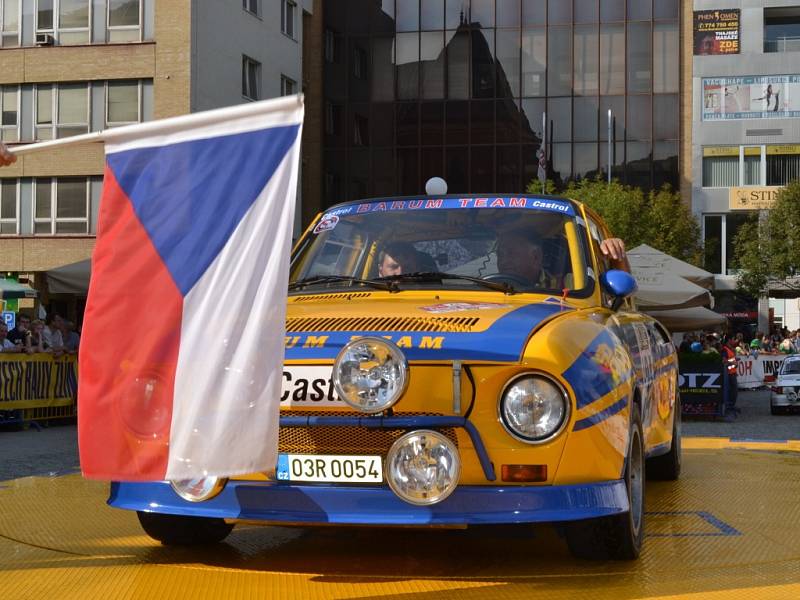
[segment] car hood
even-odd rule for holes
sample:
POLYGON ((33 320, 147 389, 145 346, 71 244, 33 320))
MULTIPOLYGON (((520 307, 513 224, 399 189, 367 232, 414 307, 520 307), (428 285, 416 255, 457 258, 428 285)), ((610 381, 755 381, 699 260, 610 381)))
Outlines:
POLYGON ((450 299, 443 294, 421 298, 365 292, 361 293, 314 296, 294 296, 289 299, 286 326, 286 360, 333 360, 345 344, 357 337, 370 336, 390 339, 402 350, 408 360, 457 360, 515 362, 519 360, 531 332, 548 320, 573 309, 558 298, 526 295, 525 299, 492 294, 492 300, 474 300, 450 299))
POLYGON ((800 375, 791 374, 793 375, 783 375, 778 377, 777 381, 777 385, 786 386, 800 386, 800 375))

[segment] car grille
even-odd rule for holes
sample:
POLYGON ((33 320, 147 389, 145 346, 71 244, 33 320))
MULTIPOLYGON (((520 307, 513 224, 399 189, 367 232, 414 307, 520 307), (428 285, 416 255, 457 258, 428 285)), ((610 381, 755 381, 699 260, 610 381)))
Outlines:
POLYGON ((330 317, 326 318, 290 318, 286 320, 286 332, 353 331, 397 331, 420 332, 472 332, 477 326, 481 319, 476 317, 353 317, 349 318, 330 317))
POLYGON ((309 295, 297 296, 292 299, 292 303, 304 303, 320 301, 337 300, 347 300, 368 298, 373 294, 370 292, 355 292, 351 293, 324 294, 314 295, 309 295))
MULTIPOLYGON (((314 427, 280 427, 279 432, 279 453, 310 454, 378 455, 385 456, 392 444, 409 429, 374 429, 356 426, 316 426, 314 427)), ((300 411, 282 411, 280 416, 342 416, 349 417, 360 416, 360 413, 329 411, 322 412, 300 411)), ((449 427, 436 429, 458 446, 455 429, 449 427)), ((424 416, 445 416, 437 413, 401 413, 394 415, 403 417, 424 416)))

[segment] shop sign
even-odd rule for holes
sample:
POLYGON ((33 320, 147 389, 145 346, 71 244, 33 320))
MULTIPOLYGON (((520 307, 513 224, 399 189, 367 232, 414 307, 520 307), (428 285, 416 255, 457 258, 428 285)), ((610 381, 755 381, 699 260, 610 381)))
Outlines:
POLYGON ((782 188, 778 186, 771 186, 769 187, 733 187, 729 188, 729 206, 730 210, 759 210, 772 208, 777 198, 779 192, 782 188))
POLYGON ((703 121, 782 118, 800 118, 800 75, 775 75, 707 78, 702 80, 702 117, 703 121))
POLYGON ((694 11, 694 24, 693 28, 694 38, 694 55, 711 55, 738 54, 740 50, 739 42, 740 22, 740 9, 717 9, 713 10, 694 11))

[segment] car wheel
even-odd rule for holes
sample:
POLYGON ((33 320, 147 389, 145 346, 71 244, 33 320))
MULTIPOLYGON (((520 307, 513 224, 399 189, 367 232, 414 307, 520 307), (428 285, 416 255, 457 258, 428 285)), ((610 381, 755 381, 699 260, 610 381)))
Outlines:
POLYGON ((772 415, 779 415, 784 414, 782 408, 771 403, 770 407, 770 411, 772 415))
POLYGON ((633 560, 640 556, 644 527, 644 488, 645 464, 641 418, 638 405, 634 404, 632 408, 631 421, 631 437, 624 478, 626 484, 630 508, 628 512, 610 517, 566 523, 566 540, 571 553, 578 558, 597 560, 633 560))
MULTIPOLYGON (((670 450, 667 454, 654 457, 647 460, 647 477, 651 479, 660 480, 668 480, 673 481, 678 479, 681 472, 682 458, 681 435, 682 437, 681 416, 681 411, 676 409, 673 421, 672 442, 670 450)), ((676 406, 680 406, 679 401, 676 406)))
POLYGON ((138 518, 143 529, 149 536, 165 545, 193 545, 212 544, 222 541, 233 529, 234 525, 226 523, 224 519, 163 514, 137 511, 138 518))

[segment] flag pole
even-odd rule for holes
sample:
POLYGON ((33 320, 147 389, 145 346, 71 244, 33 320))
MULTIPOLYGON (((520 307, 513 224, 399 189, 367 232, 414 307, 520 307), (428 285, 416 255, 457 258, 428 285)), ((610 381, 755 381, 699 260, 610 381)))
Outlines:
MULTIPOLYGON (((542 127, 543 135, 542 148, 545 155, 545 160, 546 162, 547 145, 546 147, 547 136, 546 113, 547 112, 543 112, 542 117, 542 127)), ((542 181, 542 195, 546 194, 546 174, 542 181)), ((546 166, 545 171, 546 173, 546 166)))
POLYGON ((16 155, 23 155, 45 149, 77 145, 88 143, 99 143, 105 141, 105 131, 97 131, 64 138, 39 142, 35 143, 6 146, 9 152, 16 155))

